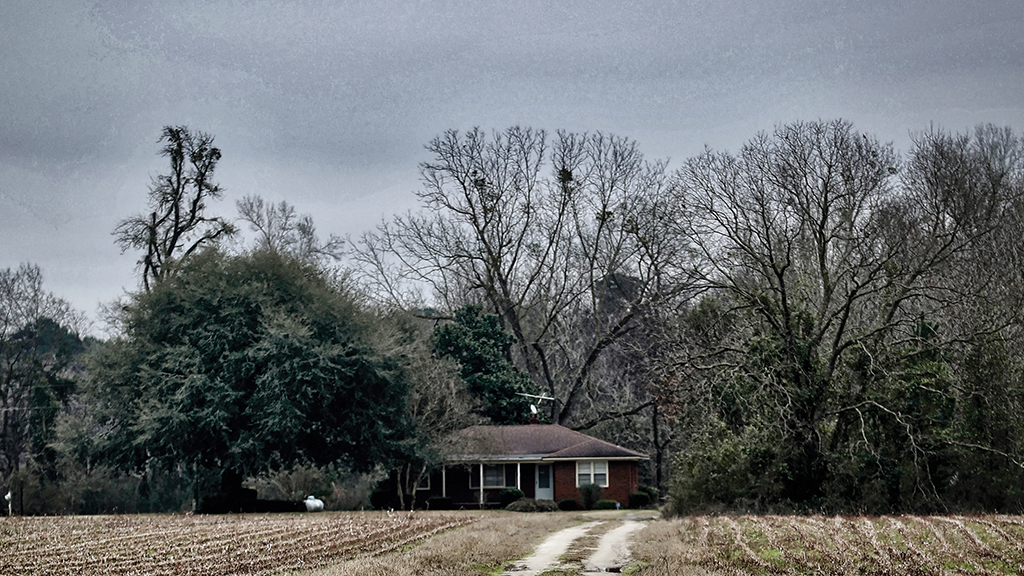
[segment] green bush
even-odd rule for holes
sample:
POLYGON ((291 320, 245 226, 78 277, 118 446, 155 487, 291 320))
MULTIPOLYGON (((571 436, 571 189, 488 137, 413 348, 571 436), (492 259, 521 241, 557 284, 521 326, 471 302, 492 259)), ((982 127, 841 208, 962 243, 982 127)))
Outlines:
POLYGON ((637 509, 644 508, 650 505, 651 499, 647 493, 638 491, 630 494, 628 498, 628 507, 632 509, 637 509))
POLYGON ((574 511, 580 509, 579 504, 577 500, 573 499, 563 499, 558 502, 557 506, 559 510, 566 511, 574 511))
POLYGON ((377 488, 372 491, 369 498, 371 506, 376 510, 383 510, 393 508, 393 495, 389 489, 377 488))
POLYGON ((584 509, 588 510, 592 509, 594 503, 601 499, 602 488, 596 484, 584 484, 578 487, 578 491, 581 497, 582 504, 584 509))
POLYGON ((380 478, 380 473, 359 474, 352 472, 348 472, 337 470, 331 477, 331 496, 320 498, 324 500, 326 509, 331 510, 360 510, 367 509, 371 505, 369 500, 370 494, 380 478))
POLYGON ((539 511, 546 512, 555 512, 560 510, 559 506, 552 500, 545 499, 535 500, 535 502, 539 511))
POLYGON ((451 497, 437 496, 431 496, 426 501, 426 506, 428 510, 451 510, 453 507, 453 502, 451 497))
POLYGON ((527 498, 523 498, 512 503, 505 508, 508 510, 518 512, 553 512, 559 510, 559 506, 555 504, 553 500, 538 500, 527 498))
POLYGON ((524 497, 525 495, 521 490, 514 488, 504 488, 499 493, 499 499, 501 507, 504 508, 524 497))
POLYGON ((656 487, 648 485, 641 484, 636 491, 646 494, 649 498, 649 503, 657 503, 659 500, 659 491, 656 487))
POLYGON ((324 500, 333 492, 331 476, 326 469, 308 464, 301 464, 288 469, 272 471, 260 476, 256 480, 257 497, 261 499, 292 501, 299 501, 310 495, 315 495, 324 500))
POLYGON ((602 499, 595 502, 592 507, 593 510, 614 510, 620 507, 618 502, 614 500, 606 499, 602 499))
POLYGON ((98 514, 154 512, 176 512, 189 509, 191 493, 187 480, 179 475, 162 472, 154 472, 143 478, 132 476, 103 465, 95 465, 88 469, 73 461, 62 462, 61 476, 51 477, 30 459, 27 466, 13 473, 1 484, 10 490, 13 498, 12 507, 16 515, 98 514))
POLYGON ((717 508, 761 511, 760 503, 783 501, 783 484, 788 473, 774 454, 780 451, 777 438, 753 427, 746 428, 738 434, 729 429, 721 421, 710 421, 702 438, 695 439, 692 448, 678 455, 674 462, 670 497, 672 515, 683 515, 717 508))

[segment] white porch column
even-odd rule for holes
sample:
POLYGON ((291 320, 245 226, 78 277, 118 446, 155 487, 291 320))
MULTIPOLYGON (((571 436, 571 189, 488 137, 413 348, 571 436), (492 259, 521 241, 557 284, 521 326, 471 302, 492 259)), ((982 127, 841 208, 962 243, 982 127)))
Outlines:
POLYGON ((484 505, 484 473, 483 462, 479 466, 480 473, 479 474, 479 503, 482 509, 484 505))
POLYGON ((521 463, 517 462, 517 470, 516 485, 516 489, 522 490, 521 489, 521 463))
POLYGON ((446 491, 446 465, 442 465, 442 497, 446 497, 447 496, 446 491))

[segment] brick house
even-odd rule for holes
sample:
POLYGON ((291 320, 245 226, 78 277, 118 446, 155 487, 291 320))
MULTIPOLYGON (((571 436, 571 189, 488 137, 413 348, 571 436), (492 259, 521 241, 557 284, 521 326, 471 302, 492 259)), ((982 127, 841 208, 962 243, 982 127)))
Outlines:
POLYGON ((638 461, 648 459, 645 455, 558 425, 531 424, 511 426, 475 426, 460 431, 453 437, 442 467, 430 473, 418 487, 416 501, 423 502, 431 496, 448 496, 456 507, 493 506, 498 504, 500 491, 504 488, 518 488, 529 498, 554 500, 579 499, 578 486, 589 482, 602 486, 602 498, 615 500, 626 506, 630 493, 638 491, 638 461))

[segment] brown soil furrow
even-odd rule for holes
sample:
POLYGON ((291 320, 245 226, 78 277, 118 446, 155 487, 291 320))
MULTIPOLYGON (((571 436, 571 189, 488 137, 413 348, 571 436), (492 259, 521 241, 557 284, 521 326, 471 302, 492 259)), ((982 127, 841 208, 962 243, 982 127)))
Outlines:
POLYGON ((818 530, 822 537, 827 535, 819 527, 808 521, 802 526, 791 517, 786 517, 786 521, 790 530, 797 535, 797 540, 804 552, 800 554, 788 554, 802 566, 813 573, 826 573, 831 566, 842 566, 849 561, 829 548, 829 538, 817 538, 809 533, 813 530, 818 530), (811 558, 808 552, 814 552, 820 555, 820 560, 811 558))
MULTIPOLYGON (((1007 546, 1012 549, 1021 560, 1024 560, 1024 538, 1011 534, 1001 527, 994 521, 987 520, 983 518, 979 518, 976 520, 991 528, 995 532, 1005 541, 1007 546)), ((993 519, 1004 523, 1003 518, 998 516, 993 519)), ((1024 571, 1018 566, 1018 570, 1024 574, 1024 571)))
MULTIPOLYGON (((965 537, 972 542, 977 539, 976 535, 964 526, 941 516, 932 516, 919 520, 928 525, 934 534, 940 538, 947 553, 952 559, 969 566, 970 570, 958 569, 962 573, 994 573, 986 569, 971 556, 966 546, 951 545, 948 538, 938 527, 940 523, 951 526, 955 534, 959 534, 958 543, 965 537)), ((983 543, 982 550, 987 553, 991 550, 983 543)))
MULTIPOLYGON (((827 561, 836 566, 849 567, 853 566, 852 560, 853 554, 843 538, 835 538, 830 535, 829 525, 822 517, 812 517, 807 519, 807 528, 817 531, 818 537, 811 540, 815 543, 815 549, 819 551, 827 561)), ((790 518, 791 523, 796 524, 796 519, 790 518)))
POLYGON ((734 535, 733 540, 737 547, 745 553, 750 562, 761 568, 770 569, 772 565, 763 559, 751 549, 744 538, 742 526, 735 520, 727 516, 721 518, 727 523, 734 535))
POLYGON ((914 534, 903 522, 898 519, 893 518, 891 521, 895 529, 902 539, 907 549, 909 555, 912 556, 919 565, 924 567, 929 572, 941 572, 941 563, 936 564, 931 556, 925 553, 914 541, 914 534))
MULTIPOLYGON (((319 565, 339 558, 350 557, 369 552, 378 554, 397 549, 447 529, 472 522, 470 518, 440 517, 427 519, 399 518, 367 518, 360 522, 332 522, 331 518, 314 521, 294 522, 294 518, 270 522, 249 518, 197 523, 182 523, 166 517, 169 532, 175 535, 173 539, 155 530, 134 534, 116 534, 120 531, 152 526, 146 523, 114 522, 91 522, 83 518, 81 530, 66 524, 44 541, 62 547, 63 554, 29 554, 24 550, 8 550, 0 559, 0 573, 40 573, 75 576, 92 573, 137 574, 143 566, 146 574, 251 574, 319 565), (107 534, 90 542, 89 537, 107 534)), ((24 545, 8 540, 4 544, 24 545)))

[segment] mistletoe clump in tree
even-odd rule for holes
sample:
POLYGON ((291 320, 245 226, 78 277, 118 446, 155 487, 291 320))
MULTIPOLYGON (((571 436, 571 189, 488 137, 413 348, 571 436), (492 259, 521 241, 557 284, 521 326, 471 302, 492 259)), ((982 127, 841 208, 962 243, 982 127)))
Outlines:
POLYGON ((220 240, 236 233, 235 226, 223 218, 208 216, 205 212, 207 201, 223 196, 223 189, 213 180, 217 163, 221 158, 221 150, 213 145, 214 136, 201 132, 194 132, 185 126, 165 126, 159 142, 165 144, 159 153, 170 160, 169 171, 154 178, 149 190, 149 214, 136 214, 120 222, 114 232, 118 244, 122 250, 137 249, 145 252, 140 261, 143 287, 147 290, 167 277, 174 269, 175 262, 181 261, 204 247, 216 245, 220 240))

